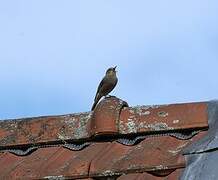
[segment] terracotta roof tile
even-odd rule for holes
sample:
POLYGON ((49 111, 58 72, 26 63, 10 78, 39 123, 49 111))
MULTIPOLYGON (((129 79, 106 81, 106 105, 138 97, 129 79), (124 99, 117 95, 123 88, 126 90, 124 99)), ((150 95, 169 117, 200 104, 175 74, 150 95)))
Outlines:
POLYGON ((119 175, 135 172, 149 172, 158 175, 162 175, 165 171, 165 175, 167 175, 176 169, 185 167, 185 160, 181 153, 182 149, 187 146, 190 142, 200 138, 204 133, 202 132, 190 140, 184 140, 182 141, 172 137, 160 136, 161 137, 150 138, 146 139, 134 146, 127 146, 114 142, 109 142, 95 143, 80 151, 72 151, 62 147, 57 147, 41 148, 27 156, 17 156, 10 153, 1 154, 0 164, 4 164, 4 168, 3 173, 0 174, 0 179, 12 179, 20 177, 29 178, 38 178, 40 179, 49 176, 57 177, 61 175, 67 178, 76 178, 97 177, 119 175))
POLYGON ((135 107, 131 108, 127 107, 122 110, 120 117, 119 132, 123 134, 143 132, 161 131, 176 130, 182 129, 199 128, 207 126, 207 107, 206 103, 189 103, 187 104, 176 104, 156 106, 147 106, 135 107))
POLYGON ((157 106, 144 106, 132 108, 125 107, 127 103, 114 97, 112 98, 107 98, 99 103, 93 115, 91 112, 85 113, 46 117, 31 118, 7 121, 0 122, 0 133, 1 137, 0 142, 0 146, 7 146, 44 143, 54 142, 55 141, 60 142, 64 140, 72 140, 76 141, 84 139, 89 139, 97 135, 120 134, 118 135, 144 132, 149 133, 155 133, 174 130, 195 129, 208 128, 207 115, 207 107, 206 103, 199 103, 177 104, 157 106))
POLYGON ((56 116, 32 118, 6 121, 0 122, 0 166, 4 166, 0 171, 0 179, 40 179, 44 178, 51 179, 57 178, 86 179, 111 177, 115 177, 119 180, 126 179, 145 179, 158 180, 164 178, 170 180, 174 178, 178 179, 181 170, 185 168, 186 163, 182 152, 185 147, 199 139, 204 135, 208 127, 207 114, 207 103, 199 103, 175 104, 160 106, 152 106, 128 107, 127 103, 114 97, 107 98, 100 102, 93 113, 89 112, 85 113, 56 116), (19 154, 23 156, 14 154, 25 151, 28 153, 19 154), (75 146, 80 146, 76 149, 71 147, 75 146))
POLYGON ((107 98, 103 101, 100 102, 95 109, 92 120, 92 134, 96 135, 103 134, 117 134, 118 132, 119 126, 120 114, 124 106, 125 107, 129 105, 124 101, 121 100, 114 97, 110 98, 107 98))
POLYGON ((183 170, 184 169, 178 169, 176 170, 167 176, 164 177, 164 178, 161 176, 155 176, 151 174, 147 173, 134 173, 120 176, 117 180, 174 180, 179 179, 180 175, 183 170))
POLYGON ((0 168, 0 171, 1 179, 6 179, 5 176, 7 176, 10 171, 16 166, 20 163, 18 163, 21 159, 22 161, 22 157, 20 157, 10 153, 2 153, 0 157, 0 166, 5 168, 0 168))
POLYGON ((116 142, 112 142, 111 145, 104 149, 99 156, 94 159, 91 164, 90 169, 90 176, 112 175, 127 173, 136 172, 153 172, 173 170, 179 168, 185 167, 185 160, 181 153, 182 149, 188 145, 191 141, 195 141, 201 137, 204 133, 202 132, 190 140, 184 140, 182 141, 172 137, 161 136, 159 137, 145 139, 138 144, 134 146, 128 146, 122 145, 116 142))

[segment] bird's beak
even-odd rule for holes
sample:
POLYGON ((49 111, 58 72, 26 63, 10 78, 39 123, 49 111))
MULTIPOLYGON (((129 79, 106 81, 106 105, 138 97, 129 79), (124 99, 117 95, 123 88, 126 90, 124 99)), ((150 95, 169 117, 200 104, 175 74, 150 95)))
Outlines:
POLYGON ((116 66, 112 69, 115 71, 117 66, 116 66))

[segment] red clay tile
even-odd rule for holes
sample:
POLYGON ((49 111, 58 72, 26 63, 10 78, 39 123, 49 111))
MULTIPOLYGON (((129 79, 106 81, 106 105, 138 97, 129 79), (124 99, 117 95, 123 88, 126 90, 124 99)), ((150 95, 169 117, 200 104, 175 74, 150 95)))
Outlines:
POLYGON ((42 169, 41 168, 42 165, 47 162, 48 159, 55 155, 55 153, 57 153, 59 149, 59 147, 52 147, 48 149, 46 148, 39 149, 31 154, 31 156, 23 156, 17 164, 17 165, 12 168, 6 177, 8 179, 19 179, 20 177, 27 178, 31 179, 39 177, 42 169))
POLYGON ((89 170, 92 159, 96 158, 100 152, 108 146, 108 144, 106 143, 95 143, 97 144, 93 144, 86 148, 80 151, 73 151, 63 148, 62 149, 59 155, 57 155, 50 159, 49 160, 43 167, 43 173, 40 175, 44 177, 48 175, 51 176, 55 176, 62 175, 67 177, 76 178, 88 177, 89 170))
POLYGON ((65 140, 70 139, 77 139, 86 138, 90 137, 90 125, 91 113, 82 113, 80 114, 75 114, 59 116, 40 117, 34 118, 29 118, 17 120, 4 121, 0 122, 0 146, 4 146, 19 145, 39 143, 57 141, 65 140))
POLYGON ((129 107, 125 107, 122 111, 120 117, 119 129, 119 133, 124 134, 144 132, 153 132, 174 130, 185 129, 204 128, 208 127, 207 114, 207 107, 206 103, 189 103, 185 104, 176 104, 156 106, 151 106, 129 107))
MULTIPOLYGON (((122 145, 115 141, 111 142, 93 142, 90 146, 78 151, 74 151, 61 147, 40 148, 27 156, 17 156, 10 153, 0 153, 0 171, 0 179, 19 179, 68 178, 73 179, 82 178, 91 180, 91 178, 118 175, 118 180, 133 178, 138 179, 159 180, 163 179, 172 180, 179 178, 180 168, 185 168, 185 160, 181 153, 183 149, 192 142, 197 140, 204 136, 205 132, 201 132, 188 140, 181 140, 168 136, 149 137, 143 140, 136 145, 130 146, 122 145)), ((13 146, 42 143, 52 143, 64 140, 80 140, 85 139, 90 140, 91 136, 113 134, 126 134, 135 133, 135 137, 139 133, 145 132, 150 133, 159 133, 163 131, 187 129, 204 129, 208 127, 207 116, 207 107, 206 103, 173 104, 164 106, 145 106, 128 108, 125 102, 115 97, 105 99, 99 103, 93 113, 86 113, 56 116, 32 118, 0 122, 0 148, 7 146, 13 146)))
POLYGON ((79 151, 73 151, 60 147, 41 148, 27 156, 18 156, 7 153, 0 154, 0 166, 4 166, 4 168, 0 169, 0 179, 18 179, 22 177, 22 179, 40 179, 48 177, 79 178, 99 177, 111 175, 121 175, 124 173, 131 173, 148 171, 151 173, 158 175, 167 175, 168 170, 172 170, 185 167, 185 162, 184 158, 181 154, 182 149, 187 146, 190 142, 195 141, 204 135, 205 132, 201 132, 190 140, 179 140, 173 137, 163 136, 151 138, 148 138, 142 141, 138 145, 132 146, 127 146, 114 142, 107 142, 95 143, 79 151))
POLYGON ((5 178, 11 170, 19 164, 19 163, 23 158, 12 154, 10 153, 2 153, 0 157, 0 179, 7 179, 5 178))
POLYGON ((130 108, 128 107, 122 108, 128 105, 123 101, 115 97, 106 98, 99 103, 93 114, 89 112, 85 113, 57 116, 41 117, 7 121, 0 122, 0 147, 32 144, 60 142, 64 140, 75 140, 90 139, 90 137, 96 135, 119 134, 139 133, 144 132, 155 133, 169 130, 173 130, 203 128, 208 128, 207 115, 207 107, 206 103, 197 103, 175 104, 164 106, 143 106, 130 108))
MULTIPOLYGON (((77 178, 88 177, 91 160, 95 158, 98 154, 103 149, 109 145, 106 143, 97 143, 88 147, 81 151, 72 151, 65 148, 59 147, 42 148, 34 152, 30 156, 17 157, 20 159, 16 159, 16 166, 8 166, 8 170, 5 168, 3 169, 7 171, 7 174, 5 175, 0 174, 0 179, 4 178, 7 179, 16 179, 22 177, 25 179, 41 179, 51 177, 56 177, 77 178)), ((14 162, 11 160, 6 160, 15 156, 8 153, 7 156, 3 157, 4 161, 14 162)))
POLYGON ((161 177, 155 176, 148 173, 134 173, 120 176, 117 180, 179 180, 181 174, 183 170, 184 169, 178 169, 176 170, 167 176, 161 177))
POLYGON ((121 111, 124 106, 128 106, 126 102, 125 102, 120 99, 113 97, 109 97, 111 98, 106 98, 97 105, 93 114, 93 118, 91 123, 92 125, 92 134, 98 135, 101 134, 115 134, 118 132, 119 120, 119 116, 121 111))
POLYGON ((101 153, 99 157, 92 161, 90 169, 90 175, 110 175, 120 173, 138 172, 164 170, 179 168, 185 167, 185 159, 181 156, 180 151, 180 147, 183 147, 187 141, 180 141, 174 138, 170 137, 158 137, 146 139, 137 145, 133 146, 125 146, 118 143, 114 142, 101 153))
POLYGON ((165 176, 172 172, 172 170, 185 167, 185 160, 181 153, 183 149, 187 146, 192 142, 197 140, 201 138, 207 132, 200 132, 199 134, 188 140, 179 140, 175 138, 167 136, 161 136, 152 138, 148 138, 144 140, 137 145, 133 146, 128 146, 122 145, 116 142, 112 142, 111 145, 106 148, 94 159, 92 161, 90 168, 90 176, 97 176, 116 175, 134 172, 143 172, 147 171, 156 175, 164 175, 165 176))
POLYGON ((119 119, 119 115, 122 108, 126 103, 118 98, 110 97, 112 98, 107 98, 100 102, 95 111, 93 115, 96 118, 91 118, 92 114, 91 112, 85 113, 64 115, 60 116, 50 116, 44 117, 28 118, 16 120, 12 120, 4 121, 0 122, 0 146, 7 146, 44 143, 72 139, 74 140, 91 138, 90 137, 95 134, 106 133, 104 134, 110 133, 117 132, 117 123, 119 119))

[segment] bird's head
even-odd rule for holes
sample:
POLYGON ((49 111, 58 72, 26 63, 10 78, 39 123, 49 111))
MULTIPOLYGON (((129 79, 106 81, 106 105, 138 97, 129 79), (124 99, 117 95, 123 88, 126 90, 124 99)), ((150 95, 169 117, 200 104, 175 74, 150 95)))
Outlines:
POLYGON ((113 75, 116 75, 116 71, 117 73, 116 68, 118 66, 112 67, 108 69, 107 68, 106 75, 111 75, 109 76, 113 75))

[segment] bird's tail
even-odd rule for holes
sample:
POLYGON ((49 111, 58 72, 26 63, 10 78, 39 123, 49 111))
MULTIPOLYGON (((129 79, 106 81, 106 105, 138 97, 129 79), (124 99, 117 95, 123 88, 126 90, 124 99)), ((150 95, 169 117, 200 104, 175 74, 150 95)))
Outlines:
POLYGON ((91 109, 93 111, 95 108, 98 102, 101 98, 103 96, 101 96, 98 94, 97 94, 94 101, 93 105, 91 109))

